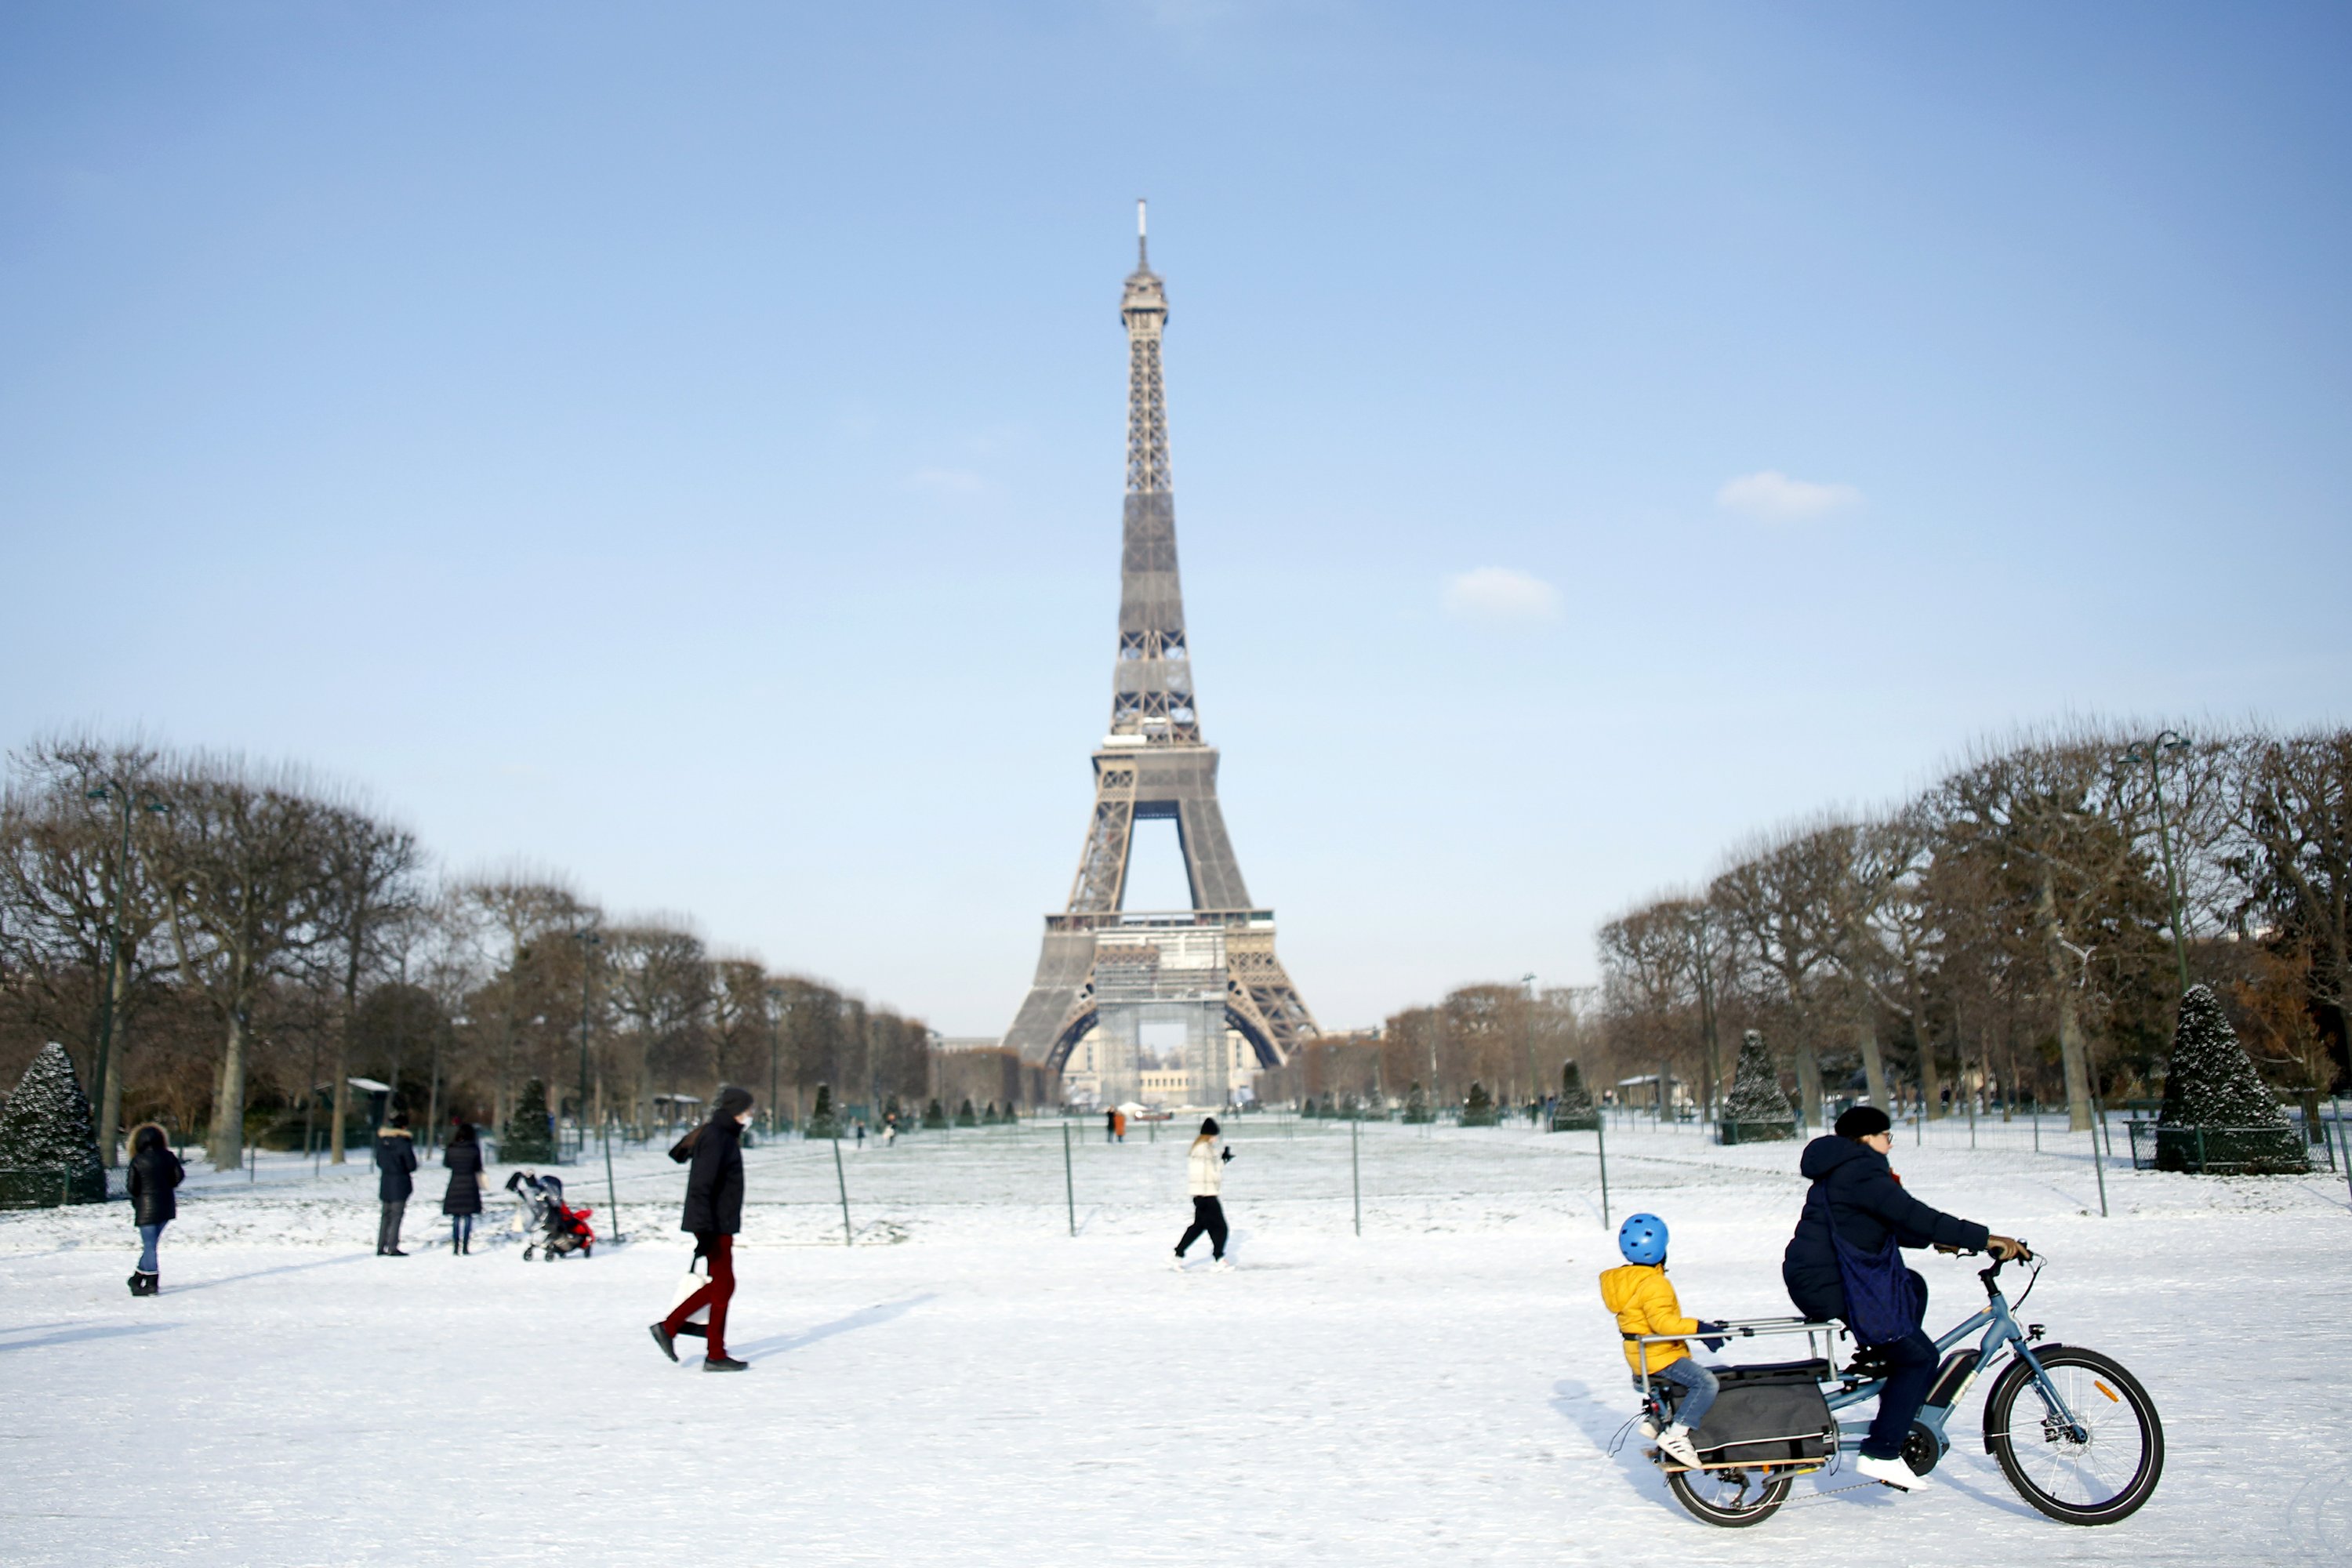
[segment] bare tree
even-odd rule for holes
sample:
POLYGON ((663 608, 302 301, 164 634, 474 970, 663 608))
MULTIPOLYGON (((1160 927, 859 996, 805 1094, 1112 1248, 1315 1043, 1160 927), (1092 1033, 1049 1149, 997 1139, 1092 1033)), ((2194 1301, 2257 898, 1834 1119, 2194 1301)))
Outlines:
POLYGON ((247 1061, 255 1003, 268 981, 288 973, 330 937, 331 807, 290 771, 258 778, 233 762, 200 760, 182 765, 166 780, 169 831, 158 847, 156 874, 165 894, 167 921, 181 979, 206 1000, 224 1026, 207 1148, 215 1168, 232 1168, 243 1159, 247 1061))
POLYGON ((414 836, 404 829, 375 820, 356 809, 338 808, 326 816, 328 903, 323 918, 337 960, 341 1005, 333 1054, 331 1163, 345 1163, 345 1124, 349 1110, 349 1058, 359 1010, 360 986, 363 972, 380 956, 387 931, 396 931, 400 921, 416 908, 423 895, 415 881, 422 859, 414 836))
POLYGON ((2234 747, 2231 820, 2240 838, 2231 860, 2245 889, 2230 912, 2237 927, 2302 971, 2307 1006, 2313 1015, 2308 1037, 2284 1016, 2273 1025, 2282 1039, 2315 1041, 2332 1060, 2331 1088, 2352 1073, 2352 729, 2279 739, 2252 738, 2234 747))

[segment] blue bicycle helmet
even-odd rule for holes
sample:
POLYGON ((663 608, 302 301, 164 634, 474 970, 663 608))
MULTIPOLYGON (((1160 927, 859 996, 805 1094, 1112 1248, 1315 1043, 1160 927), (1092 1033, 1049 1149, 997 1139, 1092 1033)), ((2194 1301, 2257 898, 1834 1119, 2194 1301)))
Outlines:
POLYGON ((1662 1263, 1667 1255, 1668 1226, 1655 1215, 1642 1213, 1630 1216, 1621 1227, 1619 1234, 1620 1250, 1628 1261, 1639 1265, 1656 1265, 1662 1263))

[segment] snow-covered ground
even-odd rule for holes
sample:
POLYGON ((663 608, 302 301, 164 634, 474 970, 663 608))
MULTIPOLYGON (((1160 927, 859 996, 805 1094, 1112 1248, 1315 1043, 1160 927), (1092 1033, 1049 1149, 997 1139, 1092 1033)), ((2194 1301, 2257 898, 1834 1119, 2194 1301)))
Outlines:
MULTIPOLYGON (((123 1286, 136 1247, 126 1205, 0 1215, 0 1557, 7 1564, 609 1563, 934 1561, 959 1563, 2340 1563, 2352 1559, 2352 1218, 2341 1177, 2204 1180, 2107 1169, 2112 1217, 2102 1219, 2088 1149, 1966 1148, 1950 1128, 1895 1159, 1920 1197, 2032 1240, 2052 1261, 2021 1316, 2119 1358, 2147 1384, 2165 1419, 2169 1463, 2155 1500, 2120 1526, 2072 1530, 2028 1510, 1976 1442, 1978 1394, 1930 1492, 1843 1491, 1735 1533, 1690 1520, 1633 1449, 1607 1451, 1635 1402, 1593 1275, 1614 1260, 1589 1136, 1370 1126, 1361 1138, 1362 1237, 1354 1236, 1347 1129, 1243 1120, 1226 1184, 1236 1271, 1171 1275, 1166 1252, 1185 1218, 1181 1135, 1106 1148, 1095 1124, 1073 1129, 1071 1237, 1058 1126, 930 1134, 843 1155, 856 1246, 845 1247, 832 1148, 794 1142, 752 1152, 730 1345, 753 1369, 724 1379, 667 1363, 646 1339, 691 1247, 675 1229, 681 1173, 654 1151, 615 1162, 625 1243, 584 1260, 525 1264, 509 1239, 450 1255, 430 1170, 411 1211, 408 1259, 373 1258, 373 1173, 266 1159, 255 1175, 195 1173, 163 1247, 162 1297, 132 1300, 123 1286)), ((1783 1313, 1777 1259, 1801 1196, 1791 1144, 1712 1149, 1688 1131, 1610 1132, 1611 1210, 1665 1215, 1685 1307, 1718 1317, 1783 1313)), ((1927 1258, 1937 1329, 1980 1300, 1968 1262, 1927 1258)), ((603 1165, 567 1172, 577 1199, 605 1208, 603 1165)))

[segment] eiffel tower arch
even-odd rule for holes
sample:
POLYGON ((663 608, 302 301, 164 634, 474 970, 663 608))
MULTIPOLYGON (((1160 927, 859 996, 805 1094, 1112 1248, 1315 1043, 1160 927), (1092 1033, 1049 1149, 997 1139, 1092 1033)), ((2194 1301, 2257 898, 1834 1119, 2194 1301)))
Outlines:
POLYGON ((1234 1066, 1224 1051, 1232 1035, 1245 1041, 1259 1067, 1280 1066, 1317 1026, 1276 953, 1274 911, 1252 904, 1217 800, 1218 752, 1202 742, 1181 604, 1160 347, 1168 310, 1162 280, 1150 269, 1142 204, 1139 203, 1139 267, 1126 280, 1120 313, 1129 339, 1129 415, 1119 615, 1109 731, 1093 754, 1094 803, 1066 910, 1048 916, 1036 976, 1004 1040, 1024 1058, 1064 1069, 1083 1040, 1105 1100, 1142 1097, 1139 1037, 1144 1026, 1182 1025, 1184 1068, 1196 1100, 1223 1104, 1234 1066), (1132 912, 1123 906, 1135 823, 1158 818, 1175 823, 1189 886, 1189 910, 1132 912))

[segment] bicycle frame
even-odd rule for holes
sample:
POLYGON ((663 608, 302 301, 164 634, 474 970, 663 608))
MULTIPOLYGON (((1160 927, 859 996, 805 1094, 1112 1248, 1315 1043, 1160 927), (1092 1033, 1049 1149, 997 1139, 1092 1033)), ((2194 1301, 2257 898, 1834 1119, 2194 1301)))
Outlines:
MULTIPOLYGON (((1933 1433, 1942 1451, 1951 1446, 1946 1426, 1951 1414, 1983 1373, 1997 1352, 2004 1347, 2026 1363, 2048 1407, 2080 1438, 2084 1430, 2045 1373, 2031 1347, 2042 1334, 2039 1325, 2019 1325, 1997 1283, 2001 1262, 1978 1273, 1988 1292, 1988 1305, 1934 1342, 1940 1361, 1969 1336, 1983 1331, 1975 1363, 1938 1404, 1923 1405, 1916 1419, 1933 1433)), ((1781 1318, 1723 1322, 1721 1335, 1639 1335, 1646 1368, 1648 1345, 1703 1337, 1751 1338, 1804 1334, 1810 1356, 1835 1367, 1835 1337, 1845 1331, 1839 1321, 1781 1318)), ((1832 1413, 1878 1396, 1886 1383, 1883 1377, 1824 1394, 1832 1413)), ((1867 1436, 1869 1422, 1838 1422, 1838 1451, 1857 1451, 1867 1436)), ((1652 1397, 1652 1375, 1645 1370, 1638 1380, 1645 1403, 1652 1397)))

